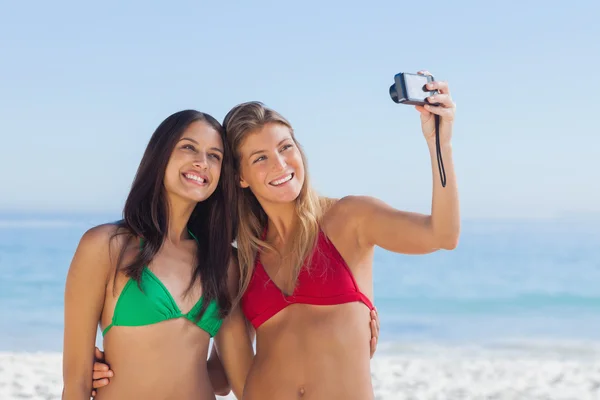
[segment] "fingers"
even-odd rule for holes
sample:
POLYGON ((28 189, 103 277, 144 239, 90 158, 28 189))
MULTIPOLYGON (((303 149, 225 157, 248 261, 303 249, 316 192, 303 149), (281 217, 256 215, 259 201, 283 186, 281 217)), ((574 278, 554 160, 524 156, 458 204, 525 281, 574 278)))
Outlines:
POLYGON ((455 105, 454 104, 449 94, 438 94, 431 96, 427 97, 427 101, 432 104, 438 103, 441 107, 451 108, 455 105))
POLYGON ((427 98, 427 101, 433 104, 427 104, 423 106, 415 106, 416 110, 420 112, 424 122, 426 122, 428 116, 435 114, 452 120, 454 115, 456 106, 449 94, 436 94, 438 95, 431 96, 427 98), (434 106, 435 103, 440 104, 434 106))
POLYGON ((440 106, 425 105, 424 108, 428 111, 433 114, 439 115, 441 117, 445 120, 450 121, 454 119, 454 109, 452 108, 448 108, 440 106))
MULTIPOLYGON (((445 81, 434 81, 427 84, 427 88, 430 90, 437 90, 442 94, 450 94, 449 86, 447 82, 445 81)), ((421 70, 417 74, 428 76, 433 76, 430 72, 425 70, 421 70)))
POLYGON ((109 382, 108 378, 102 378, 104 379, 94 380, 92 386, 94 389, 103 387, 109 384, 109 382))
POLYGON ((430 114, 429 111, 428 111, 422 106, 417 105, 416 107, 415 105, 415 109, 423 115, 425 116, 430 114))
POLYGON ((109 369, 108 365, 103 363, 104 359, 104 353, 96 346, 94 352, 95 361, 93 367, 93 376, 91 397, 96 398, 97 392, 95 389, 105 386, 109 384, 109 378, 113 376, 113 371, 109 369))
POLYGON ((380 327, 380 323, 377 311, 375 308, 371 311, 371 325, 372 337, 376 337, 377 338, 379 337, 380 327))
POLYGON ((377 325, 376 321, 372 319, 370 323, 371 332, 372 338, 377 338, 377 325))
POLYGON ((377 343, 377 337, 376 339, 375 337, 371 339, 370 346, 370 358, 372 358, 376 351, 377 343))
POLYGON ((438 90, 439 93, 444 94, 450 94, 449 86, 447 82, 445 81, 434 81, 430 82, 426 85, 427 89, 432 90, 438 90))
POLYGON ((113 377, 113 371, 109 370, 105 371, 98 371, 94 370, 93 373, 93 378, 94 380, 98 380, 102 378, 108 378, 113 377))
POLYGON ((370 323, 371 333, 372 337, 377 337, 377 322, 376 320, 377 316, 375 311, 373 308, 370 313, 371 318, 370 323))
POLYGON ((93 367, 93 371, 109 371, 109 369, 108 365, 101 362, 95 361, 93 367))
POLYGON ((109 369, 108 365, 100 362, 95 362, 93 368, 93 380, 92 385, 93 389, 103 387, 109 384, 109 378, 113 377, 114 375, 113 371, 109 369))
POLYGON ((380 328, 380 323, 378 315, 376 309, 372 309, 371 312, 371 318, 370 325, 372 337, 370 341, 370 357, 372 358, 376 350, 377 346, 380 328))

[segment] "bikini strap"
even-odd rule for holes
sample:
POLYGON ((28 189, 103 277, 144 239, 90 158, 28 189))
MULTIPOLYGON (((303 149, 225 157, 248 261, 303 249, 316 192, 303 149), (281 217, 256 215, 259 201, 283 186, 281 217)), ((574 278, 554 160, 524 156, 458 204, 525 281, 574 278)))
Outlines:
POLYGON ((193 234, 189 228, 188 227, 188 232, 193 239, 197 242, 198 242, 198 241, 197 237, 193 234))
MULTIPOLYGON (((105 334, 106 336, 106 334, 114 325, 115 324, 111 322, 102 332, 103 337, 105 334)), ((114 317, 113 315, 113 319, 114 321, 114 317)))

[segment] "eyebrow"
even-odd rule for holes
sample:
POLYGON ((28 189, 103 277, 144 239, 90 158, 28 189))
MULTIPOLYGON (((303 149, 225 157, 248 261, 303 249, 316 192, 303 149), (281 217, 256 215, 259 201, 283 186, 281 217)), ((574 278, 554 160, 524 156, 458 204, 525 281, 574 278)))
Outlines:
MULTIPOLYGON (((251 153, 250 152, 249 158, 250 158, 257 154, 266 152, 266 150, 256 150, 251 153)), ((280 141, 277 145, 277 147, 278 147, 286 141, 288 140, 292 140, 291 136, 286 138, 280 141)))
MULTIPOLYGON (((199 143, 195 140, 191 138, 185 137, 184 137, 179 140, 182 141, 187 140, 196 144, 197 145, 199 145, 199 143)), ((224 153, 223 150, 217 147, 213 147, 209 150, 217 151, 221 153, 222 154, 224 153)))

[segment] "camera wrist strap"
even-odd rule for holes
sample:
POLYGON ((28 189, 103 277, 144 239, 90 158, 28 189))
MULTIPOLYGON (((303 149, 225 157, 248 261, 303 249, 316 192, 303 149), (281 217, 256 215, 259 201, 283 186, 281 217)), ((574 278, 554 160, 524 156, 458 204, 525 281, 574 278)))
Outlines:
POLYGON ((438 169, 440 173, 441 182, 443 187, 447 186, 446 185, 446 178, 445 169, 443 163, 441 151, 439 134, 440 116, 436 114, 434 115, 435 121, 435 125, 436 145, 436 149, 438 165, 438 169))

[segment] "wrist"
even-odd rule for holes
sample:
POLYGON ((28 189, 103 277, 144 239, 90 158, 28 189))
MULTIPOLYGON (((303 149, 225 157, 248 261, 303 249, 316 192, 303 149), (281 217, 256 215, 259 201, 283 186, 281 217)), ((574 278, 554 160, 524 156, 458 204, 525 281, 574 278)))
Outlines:
MULTIPOLYGON (((447 141, 442 140, 440 143, 440 150, 443 151, 447 149, 447 150, 451 150, 452 149, 452 145, 451 140, 447 140, 447 141)), ((435 137, 432 139, 428 139, 427 141, 427 145, 430 151, 436 152, 436 141, 435 137)))

